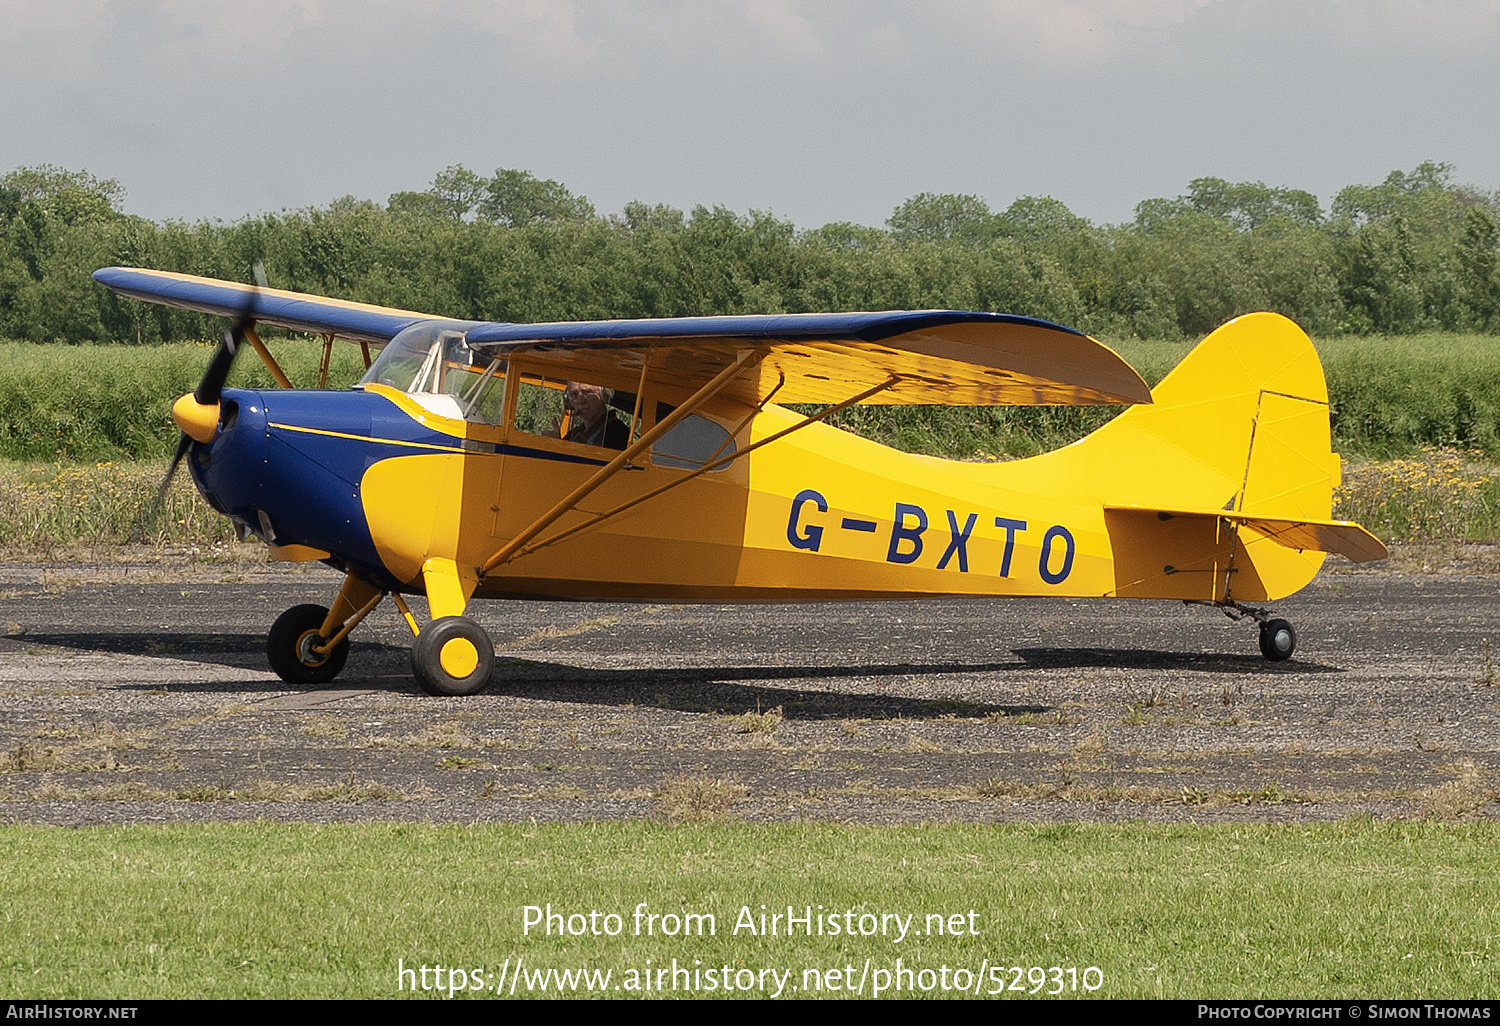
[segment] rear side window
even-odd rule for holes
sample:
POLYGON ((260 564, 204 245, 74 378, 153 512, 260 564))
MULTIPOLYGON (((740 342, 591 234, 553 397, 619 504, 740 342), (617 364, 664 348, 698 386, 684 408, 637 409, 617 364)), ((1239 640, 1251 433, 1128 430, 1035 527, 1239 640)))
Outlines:
MULTIPOLYGON (((712 420, 693 414, 685 418, 654 443, 652 450, 652 463, 657 466, 685 469, 697 469, 714 460, 735 453, 735 442, 727 430, 712 420)), ((657 406, 658 423, 671 413, 674 407, 660 402, 657 406)))

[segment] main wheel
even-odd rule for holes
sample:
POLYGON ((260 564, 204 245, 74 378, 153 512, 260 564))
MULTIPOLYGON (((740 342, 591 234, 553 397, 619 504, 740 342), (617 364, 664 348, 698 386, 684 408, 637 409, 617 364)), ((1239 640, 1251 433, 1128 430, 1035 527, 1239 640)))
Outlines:
POLYGON ((278 617, 268 633, 267 652, 272 670, 286 682, 301 685, 322 684, 333 680, 342 669, 348 657, 349 645, 347 637, 327 653, 320 655, 312 650, 324 641, 319 632, 328 614, 327 608, 314 604, 303 604, 291 608, 278 617))
POLYGON ((1274 619, 1261 624, 1259 641, 1260 649, 1265 658, 1272 661, 1282 661, 1291 657, 1295 651, 1297 643, 1296 635, 1292 625, 1284 619, 1274 619))
POLYGON ((435 620, 417 636, 411 650, 412 671, 419 685, 427 694, 439 696, 463 696, 475 694, 487 685, 494 666, 494 649, 487 633, 474 621, 465 617, 453 616, 435 620))

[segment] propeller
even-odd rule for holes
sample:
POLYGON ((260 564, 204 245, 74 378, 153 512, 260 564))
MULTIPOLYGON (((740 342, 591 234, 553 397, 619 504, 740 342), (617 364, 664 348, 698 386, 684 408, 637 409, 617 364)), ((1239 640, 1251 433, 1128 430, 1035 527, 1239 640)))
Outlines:
POLYGON ((245 342, 246 333, 254 324, 255 305, 259 289, 268 287, 263 262, 257 257, 251 266, 255 285, 246 294, 245 304, 224 334, 195 390, 179 398, 173 406, 172 415, 180 430, 174 454, 152 502, 139 518, 131 536, 132 543, 144 543, 147 528, 154 528, 164 507, 166 496, 180 464, 195 440, 205 443, 211 442, 215 436, 220 415, 220 402, 223 388, 238 353, 245 342))

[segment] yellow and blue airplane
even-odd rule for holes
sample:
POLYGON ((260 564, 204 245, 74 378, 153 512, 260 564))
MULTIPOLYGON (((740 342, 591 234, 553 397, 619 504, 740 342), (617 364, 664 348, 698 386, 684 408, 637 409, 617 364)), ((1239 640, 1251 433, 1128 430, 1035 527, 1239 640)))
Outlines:
POLYGON ((413 675, 429 694, 466 695, 484 688, 495 665, 491 640, 465 612, 475 598, 747 602, 891 599, 937 596, 1054 596, 1168 599, 1209 604, 1260 623, 1260 650, 1271 660, 1289 659, 1297 645, 1293 626, 1258 607, 1304 588, 1332 551, 1362 562, 1386 557, 1385 547, 1359 525, 1329 519, 1341 461, 1330 449, 1328 393, 1319 360, 1305 333, 1284 317, 1263 312, 1237 318, 1204 339, 1154 391, 1111 349, 1082 333, 1030 317, 949 311, 768 315, 528 324, 473 322, 154 270, 103 268, 93 278, 125 296, 234 319, 200 386, 172 411, 184 435, 178 450, 203 497, 279 560, 325 562, 347 575, 331 606, 296 605, 269 630, 269 663, 285 681, 310 685, 334 679, 347 657, 349 632, 387 595, 413 629, 413 675), (854 403, 992 405, 1128 404, 1132 407, 1078 443, 1034 458, 998 463, 958 462, 898 452, 821 423, 854 403), (360 344, 368 371, 352 391, 294 390, 255 328, 257 322, 324 337, 323 377, 335 338, 360 344), (282 390, 224 389, 230 361, 247 344, 263 358, 282 390), (431 621, 421 627, 402 596, 425 594, 431 621), (794 403, 823 407, 807 417, 784 408, 794 403))

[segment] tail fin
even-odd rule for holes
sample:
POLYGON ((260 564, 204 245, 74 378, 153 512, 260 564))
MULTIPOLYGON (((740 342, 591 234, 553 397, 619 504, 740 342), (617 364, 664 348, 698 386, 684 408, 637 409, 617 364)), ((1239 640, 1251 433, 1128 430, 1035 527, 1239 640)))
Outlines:
POLYGON ((1330 452, 1328 395, 1320 361, 1309 339, 1293 322, 1276 314, 1260 313, 1236 318, 1207 337, 1152 391, 1153 405, 1131 408, 1084 443, 1118 449, 1146 472, 1122 483, 1120 498, 1132 505, 1221 509, 1323 519, 1330 515, 1332 491, 1338 479, 1338 457, 1330 452))
POLYGON ((1333 490, 1339 482, 1339 458, 1330 449, 1328 393, 1320 362, 1310 340, 1293 322, 1276 314, 1258 313, 1236 318, 1207 337, 1152 391, 1153 405, 1134 407, 1076 445, 1053 455, 1079 462, 1067 471, 1083 475, 1103 507, 1114 558, 1117 596, 1262 601, 1290 595, 1311 581, 1324 560, 1324 550, 1360 552, 1368 559, 1385 550, 1361 528, 1330 521, 1333 490), (1353 545, 1359 535, 1374 544, 1353 545))

